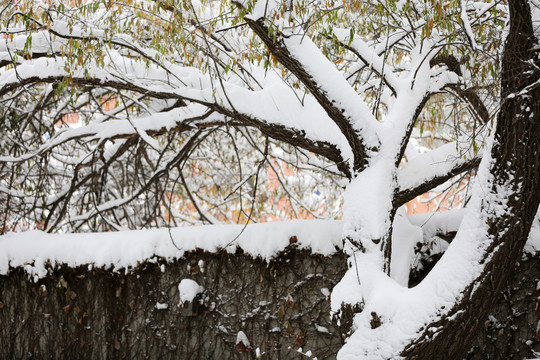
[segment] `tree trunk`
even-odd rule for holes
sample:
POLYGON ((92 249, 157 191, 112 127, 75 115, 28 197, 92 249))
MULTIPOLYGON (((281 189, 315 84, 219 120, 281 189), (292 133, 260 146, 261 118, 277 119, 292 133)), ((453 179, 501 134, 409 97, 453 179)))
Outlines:
POLYGON ((484 202, 489 237, 492 241, 482 261, 485 265, 479 277, 466 288, 461 299, 450 312, 435 322, 426 326, 424 332, 403 351, 402 355, 409 359, 462 359, 470 348, 466 346, 484 324, 484 320, 497 298, 493 295, 498 293, 514 270, 521 257, 531 226, 540 202, 540 103, 540 89, 537 83, 540 77, 537 43, 533 30, 529 3, 524 0, 513 0, 509 2, 510 14, 510 27, 503 55, 502 73, 501 109, 498 115, 493 146, 491 153, 492 161, 490 171, 494 179, 489 189, 483 189, 486 194, 501 194, 501 189, 511 188, 512 195, 505 199, 494 196, 484 202), (505 216, 497 216, 488 209, 494 205, 504 207, 505 216))

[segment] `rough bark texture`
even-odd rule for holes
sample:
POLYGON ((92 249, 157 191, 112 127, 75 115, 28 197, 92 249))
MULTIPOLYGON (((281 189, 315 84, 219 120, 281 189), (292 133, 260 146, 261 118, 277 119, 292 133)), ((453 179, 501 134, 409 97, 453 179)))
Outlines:
POLYGON ((494 305, 496 298, 492 295, 499 293, 514 269, 521 256, 529 231, 540 201, 540 101, 540 88, 537 83, 540 78, 538 51, 532 25, 529 4, 526 0, 509 1, 511 23, 502 60, 502 79, 501 106, 495 131, 494 145, 491 153, 494 161, 490 168, 494 180, 490 187, 483 190, 493 198, 485 202, 486 206, 494 205, 488 201, 500 201, 505 210, 505 215, 488 214, 486 209, 488 233, 492 241, 482 261, 486 264, 481 275, 464 290, 463 297, 449 312, 433 323, 426 325, 423 333, 404 350, 402 355, 410 359, 435 359, 439 358, 458 359, 465 357, 468 348, 464 346, 485 323, 479 319, 485 319, 494 305), (511 191, 512 195, 504 201, 505 195, 500 193, 501 189, 511 191))
POLYGON ((519 262, 503 290, 496 298, 496 303, 487 318, 479 319, 480 327, 478 331, 474 336, 473 346, 468 353, 466 359, 475 360, 498 359, 522 359, 535 357, 534 352, 540 353, 540 306, 540 289, 536 289, 540 281, 540 254, 535 258, 531 258, 519 262))
MULTIPOLYGON (((320 359, 333 359, 342 344, 341 332, 330 321, 328 300, 320 289, 331 289, 343 275, 346 265, 342 254, 327 258, 292 250, 270 264, 243 255, 191 253, 184 259, 169 263, 161 259, 153 263, 146 263, 127 274, 98 269, 61 267, 37 282, 31 281, 22 269, 16 269, 6 276, 0 276, 0 359, 238 359, 255 359, 257 346, 264 359, 309 359, 296 351, 300 347, 320 359), (204 305, 195 310, 191 304, 179 307, 178 284, 184 277, 194 279, 205 288, 204 305), (236 334, 241 330, 246 333, 252 349, 236 345, 236 334), (162 310, 155 308, 158 302, 169 306, 162 310)), ((468 359, 521 359, 532 354, 533 350, 540 351, 540 337, 537 333, 539 318, 536 284, 540 281, 540 254, 520 262, 503 292, 493 298, 498 299, 489 316, 476 319, 481 325, 468 355, 468 359)))

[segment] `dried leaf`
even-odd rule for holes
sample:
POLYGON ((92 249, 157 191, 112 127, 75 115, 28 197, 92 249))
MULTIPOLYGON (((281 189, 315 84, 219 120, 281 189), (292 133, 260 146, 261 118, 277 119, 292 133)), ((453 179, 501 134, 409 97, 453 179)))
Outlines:
POLYGON ((61 288, 67 289, 68 287, 68 285, 66 281, 63 276, 61 276, 56 286, 59 289, 63 289, 61 288))
POLYGON ((236 350, 240 353, 246 352, 247 350, 245 346, 242 342, 240 342, 235 345, 236 350))
POLYGON ((294 330, 293 329, 289 321, 288 320, 284 322, 284 328, 286 332, 290 333, 294 330))
POLYGON ((296 305, 294 301, 294 300, 290 294, 287 295, 286 303, 287 307, 292 308, 290 309, 294 309, 296 305))
POLYGON ((301 335, 297 335, 295 339, 295 343, 296 345, 301 347, 302 346, 305 344, 305 340, 303 336, 301 335))

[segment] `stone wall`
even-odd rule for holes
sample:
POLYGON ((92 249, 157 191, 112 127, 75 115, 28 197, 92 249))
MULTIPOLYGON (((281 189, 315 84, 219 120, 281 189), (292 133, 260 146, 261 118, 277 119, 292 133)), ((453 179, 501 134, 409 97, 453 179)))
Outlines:
POLYGON ((184 259, 168 263, 162 259, 154 263, 146 263, 126 274, 97 269, 63 267, 35 283, 29 280, 22 269, 16 269, 7 276, 0 277, 0 347, 4 359, 38 358, 46 359, 254 359, 258 354, 265 359, 308 359, 297 351, 300 347, 319 359, 333 359, 343 340, 330 321, 328 293, 341 277, 346 268, 343 254, 330 257, 315 256, 305 251, 288 251, 269 264, 242 254, 210 253, 196 252, 188 254, 184 259), (186 303, 179 306, 178 283, 185 278, 193 279, 205 288, 200 305, 186 303), (244 331, 251 345, 236 344, 238 331, 244 331))
MULTIPOLYGON (((158 259, 154 262, 146 262, 132 271, 120 273, 101 269, 61 267, 51 271, 49 276, 34 282, 19 268, 0 278, 0 359, 254 359, 259 355, 261 359, 333 359, 343 340, 341 332, 330 320, 328 293, 342 276, 347 266, 343 254, 325 257, 290 248, 269 264, 241 253, 236 254, 193 252, 174 262, 158 259), (193 279, 205 288, 200 302, 179 304, 178 283, 185 278, 193 279), (246 334, 251 345, 236 344, 239 330, 246 334)), ((537 284, 540 280, 540 262, 537 257, 524 260, 513 275, 512 283, 499 297, 499 304, 489 319, 478 319, 486 324, 471 348, 470 359, 521 359, 532 356, 532 349, 540 350, 540 344, 537 326, 539 318, 537 284)))

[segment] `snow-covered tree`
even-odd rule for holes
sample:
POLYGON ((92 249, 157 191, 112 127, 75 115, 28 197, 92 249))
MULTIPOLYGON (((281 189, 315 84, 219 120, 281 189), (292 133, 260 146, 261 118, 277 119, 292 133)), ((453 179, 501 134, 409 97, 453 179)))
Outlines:
MULTIPOLYGON (((0 142, 0 192, 2 196, 2 232, 28 224, 52 231, 87 231, 158 226, 196 219, 211 223, 251 219, 257 205, 276 212, 269 199, 286 197, 296 213, 304 211, 314 217, 322 216, 321 203, 313 200, 313 188, 335 202, 339 186, 345 186, 343 210, 343 237, 351 268, 332 293, 332 306, 337 315, 355 311, 351 337, 339 354, 339 358, 438 358, 459 358, 466 349, 461 341, 474 332, 504 280, 521 255, 540 202, 540 114, 537 85, 540 77, 536 27, 537 2, 521 0, 483 2, 449 1, 283 1, 273 0, 243 1, 42 1, 10 0, 0 9, 5 41, 0 41, 0 113, 3 136, 0 142), (409 289, 395 280, 408 277, 409 261, 400 261, 411 246, 405 231, 397 231, 402 204, 474 168, 476 173, 467 217, 446 253, 419 286, 409 289), (418 155, 414 145, 424 141, 428 134, 435 149, 418 155), (278 175, 279 191, 261 184, 260 176, 278 175), (293 177, 285 174, 296 169, 311 176, 293 177)), ((340 210, 326 204, 323 210, 334 216, 340 210)))

